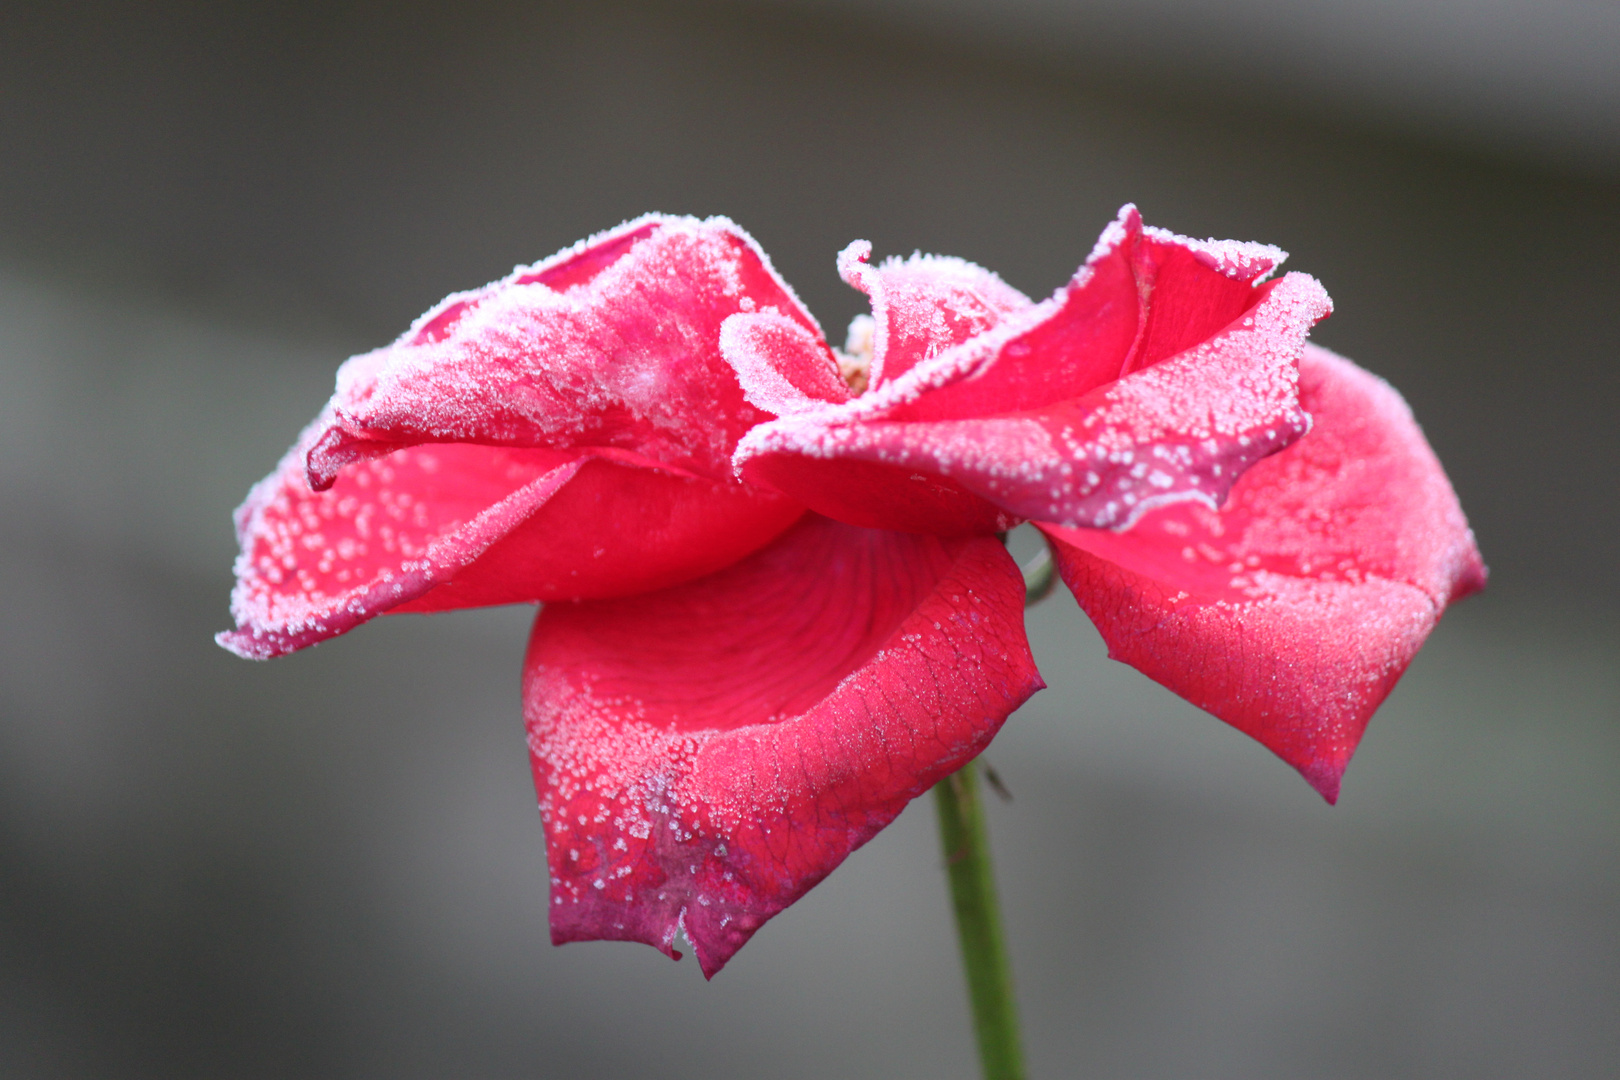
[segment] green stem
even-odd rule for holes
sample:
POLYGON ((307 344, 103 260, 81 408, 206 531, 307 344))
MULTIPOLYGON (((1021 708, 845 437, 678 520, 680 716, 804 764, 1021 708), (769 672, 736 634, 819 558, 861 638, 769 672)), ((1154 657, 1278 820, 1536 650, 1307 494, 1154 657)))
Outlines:
POLYGON ((1035 557, 1021 567, 1026 588, 1025 608, 1033 606, 1050 595, 1053 591, 1056 580, 1056 565, 1048 545, 1042 548, 1035 557))
POLYGON ((980 1056, 986 1080, 1023 1080, 1025 1074, 1010 967, 1001 924, 975 762, 971 762, 935 786, 940 828, 980 1056))

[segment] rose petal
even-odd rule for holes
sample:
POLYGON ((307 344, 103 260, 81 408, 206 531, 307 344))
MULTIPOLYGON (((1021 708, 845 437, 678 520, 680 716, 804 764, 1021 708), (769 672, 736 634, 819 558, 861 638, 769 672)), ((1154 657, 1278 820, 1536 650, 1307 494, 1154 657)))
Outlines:
POLYGON ((586 458, 576 474, 541 507, 451 577, 416 600, 398 607, 400 612, 430 612, 509 603, 617 597, 658 589, 716 572, 764 546, 804 514, 803 507, 786 498, 610 459, 586 458))
POLYGON ((728 220, 648 216, 596 237, 482 290, 451 296, 394 345, 351 362, 341 376, 331 422, 313 441, 308 458, 310 485, 323 489, 350 463, 420 442, 471 442, 529 448, 610 447, 633 451, 670 467, 720 480, 730 477, 729 457, 738 437, 765 416, 748 403, 718 348, 720 324, 740 311, 773 311, 819 341, 822 333, 751 238, 728 220))
POLYGON ((1142 225, 1136 208, 1128 204, 1101 236, 1087 260, 1072 279, 1047 300, 1006 319, 992 330, 940 355, 883 395, 874 395, 864 404, 870 415, 897 420, 960 419, 1031 410, 1083 396, 1116 379, 1187 350, 1231 326, 1265 299, 1271 286, 1262 284, 1287 255, 1273 246, 1232 241, 1199 241, 1142 225))
POLYGON ((1246 471, 1219 512, 1186 503, 1147 514, 1128 533, 1041 526, 1054 544, 1060 572, 1109 645, 1112 655, 1262 742, 1295 768, 1331 803, 1370 715, 1388 694, 1448 603, 1483 586, 1484 569, 1455 494, 1404 402, 1389 385, 1325 350, 1310 346, 1300 363, 1300 400, 1315 420, 1309 435, 1246 471))
POLYGON ((1006 316, 1030 308, 1032 302, 993 273, 966 261, 951 257, 915 255, 905 260, 890 258, 877 267, 868 265, 872 247, 868 241, 855 241, 838 256, 838 270, 847 283, 870 296, 875 332, 868 384, 874 389, 903 375, 917 365, 998 325, 1006 316))
POLYGON ((787 499, 699 478, 672 475, 645 465, 558 451, 453 444, 416 446, 353 465, 326 491, 314 492, 305 484, 303 442, 251 494, 236 515, 241 550, 232 607, 239 629, 219 635, 220 643, 240 655, 260 659, 289 652, 341 633, 388 610, 427 611, 492 604, 621 594, 661 587, 711 572, 764 545, 803 512, 787 499))
POLYGON ((645 941, 673 956, 675 932, 684 930, 706 975, 713 976, 765 921, 800 896, 897 815, 907 802, 983 750, 1007 715, 1041 686, 1023 635, 1021 576, 999 542, 983 538, 950 540, 858 529, 811 516, 767 549, 709 578, 643 597, 545 608, 536 623, 525 667, 525 710, 551 865, 553 941, 603 939, 645 941))
POLYGON ((849 401, 851 393, 827 344, 798 323, 779 314, 762 312, 733 314, 722 324, 719 341, 720 353, 732 367, 749 403, 771 415, 781 416, 849 401))
MULTIPOLYGON (((906 409, 866 410, 862 402, 784 417, 753 429, 739 444, 736 461, 745 480, 790 494, 823 514, 870 527, 962 532, 1021 518, 1092 527, 1123 526, 1153 507, 1193 499, 1214 507, 1245 468, 1300 436, 1309 421, 1297 403, 1297 360, 1311 326, 1330 310, 1330 302, 1318 283, 1306 275, 1290 274, 1255 291, 1260 301, 1233 324, 1196 345, 1073 398, 1017 413, 961 419, 906 420, 890 418, 932 410, 923 397, 906 409)), ((921 366, 894 387, 928 373, 921 366)), ((1179 342, 1179 332, 1164 331, 1166 341, 1179 342)), ((1191 317, 1183 314, 1171 321, 1179 328, 1191 317)))

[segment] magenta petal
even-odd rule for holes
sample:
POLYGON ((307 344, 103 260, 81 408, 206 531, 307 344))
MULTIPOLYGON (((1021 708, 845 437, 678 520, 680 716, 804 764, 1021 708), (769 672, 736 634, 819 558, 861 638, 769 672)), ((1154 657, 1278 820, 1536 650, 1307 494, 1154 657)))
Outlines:
POLYGON ((586 458, 576 474, 542 506, 442 584, 397 610, 403 612, 430 612, 507 603, 616 597, 658 589, 712 573, 763 547, 803 515, 803 506, 785 498, 700 478, 673 475, 656 468, 586 458))
POLYGON ((876 267, 868 265, 872 246, 866 241, 855 241, 839 254, 838 267, 846 282, 870 296, 875 324, 873 353, 867 383, 874 388, 893 381, 923 361, 963 343, 1000 324, 1005 316, 1030 308, 1032 302, 993 273, 971 263, 951 257, 916 255, 904 260, 891 258, 876 267))
POLYGON ((1190 349, 1231 326, 1263 300, 1271 286, 1262 284, 1286 256, 1273 246, 1232 241, 1200 241, 1142 225, 1136 207, 1127 205, 1100 237, 1090 256, 1072 279, 1049 298, 952 351, 944 351, 916 375, 915 386, 896 386, 884 414, 893 420, 949 420, 1034 410, 1083 396, 1123 376, 1190 349))
POLYGON ((1260 741, 1297 769, 1330 802, 1336 800, 1342 775, 1373 712, 1387 696, 1449 602, 1483 586, 1485 571, 1452 488, 1402 399, 1387 383, 1313 345, 1300 362, 1300 399, 1315 421, 1309 435, 1245 472, 1220 512, 1187 503, 1149 513, 1127 532, 1042 527, 1054 544, 1061 574, 1108 643, 1111 654, 1260 741))
POLYGON ((950 540, 854 528, 812 516, 755 556, 708 578, 642 597, 545 607, 536 623, 525 667, 525 711, 552 875, 551 919, 554 942, 599 939, 644 941, 671 955, 678 928, 691 940, 705 975, 713 976, 765 921, 794 901, 894 818, 907 802, 983 750, 1008 715, 1042 685, 1024 638, 1022 577, 999 542, 983 538, 950 540))
POLYGON ((736 457, 743 479, 790 494, 819 512, 863 525, 944 531, 952 522, 977 524, 987 520, 1024 518, 1092 528, 1125 525, 1153 507, 1192 499, 1214 507, 1245 468, 1300 436, 1308 421, 1297 400, 1297 360, 1311 326, 1330 309, 1325 291, 1307 275, 1292 274, 1263 287, 1248 314, 1195 346, 1071 399, 1016 413, 936 420, 892 419, 923 407, 886 408, 882 391, 846 406, 788 416, 753 429, 739 445, 736 457))
POLYGON ((567 597, 618 595, 665 586, 708 573, 766 544, 803 512, 783 497, 575 453, 453 444, 416 446, 350 466, 329 490, 315 493, 305 484, 302 442, 251 493, 236 515, 241 550, 232 605, 239 629, 219 635, 220 644, 245 657, 264 658, 289 652, 344 632, 388 610, 422 611, 567 597))
POLYGON ((308 458, 310 485, 327 487, 345 465, 421 442, 470 442, 528 448, 610 447, 635 452, 669 467, 717 480, 730 479, 729 455, 739 436, 766 416, 748 402, 718 347, 721 324, 730 315, 754 310, 773 312, 819 342, 820 330, 748 235, 726 220, 648 216, 597 237, 483 289, 450 297, 395 344, 346 364, 328 425, 313 439, 308 458))

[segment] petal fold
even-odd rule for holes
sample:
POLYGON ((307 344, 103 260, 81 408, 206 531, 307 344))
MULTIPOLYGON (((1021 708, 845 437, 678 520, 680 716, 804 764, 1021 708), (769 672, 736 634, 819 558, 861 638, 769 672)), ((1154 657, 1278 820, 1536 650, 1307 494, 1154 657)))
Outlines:
POLYGON ((733 314, 722 324, 719 343, 721 353, 734 370, 749 403, 771 415, 782 416, 849 401, 851 394, 839 371, 838 362, 824 342, 804 329, 802 325, 779 314, 759 312, 733 314))
POLYGON ((906 803, 980 752, 1012 711, 1041 686, 1023 633, 1021 575, 999 542, 986 538, 942 539, 855 528, 811 515, 767 549, 709 578, 638 598, 547 606, 536 621, 525 668, 525 713, 551 868, 553 941, 604 939, 644 941, 673 956, 676 931, 684 929, 707 976, 716 973, 764 922, 799 897, 896 816, 906 803))
MULTIPOLYGON (((1332 309, 1325 290, 1306 274, 1264 281, 1283 253, 1258 245, 1196 241, 1145 228, 1129 206, 1070 284, 1043 304, 1022 310, 1005 304, 990 323, 985 305, 960 299, 969 290, 935 287, 929 297, 958 311, 954 322, 935 312, 914 321, 939 332, 934 342, 952 341, 947 329, 985 326, 844 406, 799 412, 753 428, 740 443, 734 460, 744 480, 793 495, 820 513, 863 526, 969 534, 1028 518, 1083 527, 1123 527, 1154 507, 1193 499, 1215 507, 1244 469, 1299 437, 1309 423, 1297 400, 1297 361, 1311 327, 1332 309)), ((846 274, 876 297, 905 293, 890 280, 904 272, 918 278, 927 260, 867 267, 864 248, 844 254, 846 274)), ((884 330, 880 320, 878 356, 887 341, 916 342, 926 334, 884 330)))
POLYGON ((1112 655, 1255 738, 1292 765, 1331 803, 1337 799, 1341 778, 1371 715, 1391 690, 1449 602, 1483 587, 1485 570, 1451 485, 1401 397, 1387 384, 1324 349, 1307 345, 1300 363, 1300 400, 1315 421, 1307 436, 1245 471, 1219 512, 1190 502, 1155 510, 1124 532, 1042 525, 1057 555, 1059 571, 1108 644, 1112 655))
POLYGON ((868 382, 873 389, 895 380, 918 364, 979 335, 999 324, 1005 317, 1031 307, 1031 301, 992 272, 958 258, 918 254, 904 260, 892 258, 875 267, 870 265, 871 244, 856 240, 837 257, 840 275, 853 287, 867 294, 871 301, 875 335, 868 382))
POLYGON ((278 471, 257 485, 237 513, 239 554, 231 607, 239 629, 218 635, 220 644, 244 657, 261 659, 284 654, 339 634, 387 611, 424 611, 565 598, 611 596, 658 588, 712 572, 766 544, 804 512, 787 498, 696 477, 676 475, 627 457, 459 444, 420 445, 351 465, 328 490, 315 492, 305 483, 303 442, 284 458, 278 471))
POLYGON ((801 515, 802 506, 736 482, 728 459, 740 434, 769 415, 752 406, 718 346, 721 325, 732 315, 758 312, 831 358, 815 324, 748 235, 728 221, 650 215, 594 237, 483 289, 454 295, 425 315, 394 345, 352 358, 340 369, 335 396, 274 473, 256 486, 236 515, 241 552, 232 607, 239 629, 218 636, 221 644, 245 656, 271 657, 338 634, 384 611, 433 611, 464 606, 629 594, 703 576, 765 545, 801 515))
POLYGON ((421 442, 468 442, 526 448, 617 448, 717 481, 730 477, 729 458, 739 436, 766 415, 750 404, 718 348, 721 323, 736 312, 773 312, 818 342, 822 332, 752 239, 730 221, 651 215, 607 232, 485 288, 449 297, 394 344, 350 362, 341 375, 329 424, 314 439, 307 455, 310 485, 328 487, 344 466, 421 442))

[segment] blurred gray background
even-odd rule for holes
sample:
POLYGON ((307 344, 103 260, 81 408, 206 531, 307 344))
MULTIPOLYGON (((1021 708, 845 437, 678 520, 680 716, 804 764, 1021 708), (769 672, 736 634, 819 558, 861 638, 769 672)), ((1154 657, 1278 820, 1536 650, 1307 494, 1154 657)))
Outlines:
POLYGON ((1608 2, 1418 2, 817 0, 668 4, 602 3, 0 5, 0 1074, 9 1077, 972 1077, 974 1060, 929 804, 922 803, 761 933, 713 983, 639 945, 548 945, 542 844, 521 734, 517 682, 528 609, 382 620, 309 653, 258 666, 219 651, 234 548, 228 513, 326 399, 338 361, 394 337, 427 305, 645 210, 728 214, 753 232, 835 337, 862 301, 835 278, 833 254, 852 238, 970 257, 1038 297, 1067 278, 1122 201, 1180 232, 1275 242, 1329 287, 1339 311, 1315 337, 1396 382, 1448 466, 1495 575, 1489 591, 1451 612, 1370 730, 1335 810, 1257 746, 1114 663, 1066 595, 1032 612, 1032 638, 1051 687, 1014 718, 987 755, 1015 794, 991 819, 1036 1077, 1578 1077, 1611 1075, 1620 1050, 1620 583, 1620 423, 1620 7, 1608 2))

